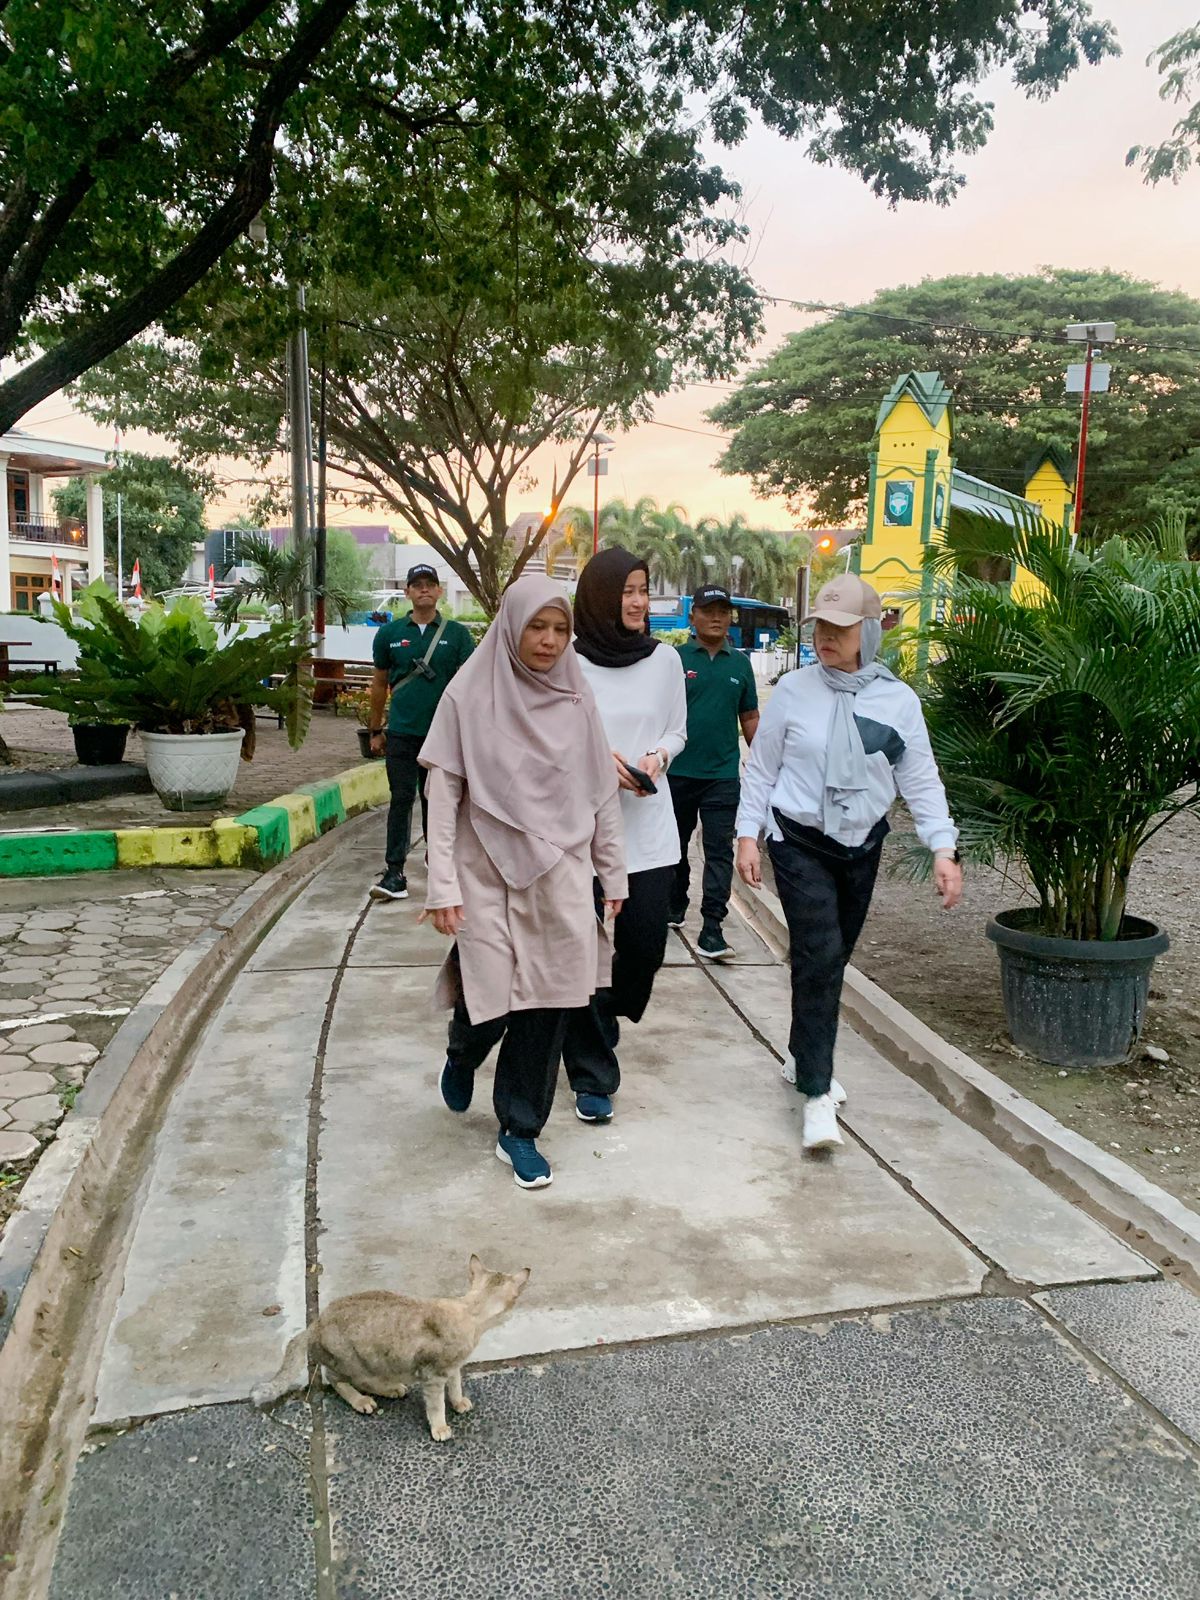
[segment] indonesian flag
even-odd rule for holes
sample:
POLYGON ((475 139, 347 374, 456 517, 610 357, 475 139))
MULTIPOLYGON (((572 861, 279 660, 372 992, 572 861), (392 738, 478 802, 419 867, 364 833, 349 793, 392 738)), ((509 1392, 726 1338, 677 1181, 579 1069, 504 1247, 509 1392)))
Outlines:
POLYGON ((62 594, 61 578, 57 556, 53 551, 51 554, 51 573, 52 581, 51 588, 55 596, 61 598, 62 594))
POLYGON ((140 570, 140 558, 136 558, 134 563, 131 575, 131 583, 135 597, 141 600, 142 596, 142 590, 140 570))
POLYGON ((211 563, 208 570, 208 597, 210 601, 215 601, 215 567, 211 563))

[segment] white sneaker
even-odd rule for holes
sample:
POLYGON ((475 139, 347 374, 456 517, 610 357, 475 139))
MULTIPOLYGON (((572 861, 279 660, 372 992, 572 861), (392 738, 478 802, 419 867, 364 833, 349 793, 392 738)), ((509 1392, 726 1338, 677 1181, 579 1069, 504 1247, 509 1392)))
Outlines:
POLYGON ((802 1147, 808 1151, 826 1150, 842 1145, 843 1141, 838 1126, 835 1108, 831 1094, 816 1097, 808 1097, 804 1103, 802 1147))
MULTIPOLYGON (((780 1075, 788 1083, 794 1085, 796 1081, 796 1071, 794 1058, 789 1051, 785 1057, 780 1069, 780 1075)), ((847 1092, 837 1079, 833 1078, 830 1085, 829 1095, 835 1106, 840 1106, 845 1104, 847 1100, 847 1092)))

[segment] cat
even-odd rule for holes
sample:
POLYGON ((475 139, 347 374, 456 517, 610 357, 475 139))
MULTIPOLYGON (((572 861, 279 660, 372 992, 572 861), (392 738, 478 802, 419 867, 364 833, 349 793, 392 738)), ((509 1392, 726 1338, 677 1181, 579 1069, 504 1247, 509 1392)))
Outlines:
POLYGON ((469 1288, 462 1297, 419 1300, 378 1289, 339 1298, 288 1343, 278 1373, 252 1391, 251 1400, 260 1408, 305 1385, 307 1358, 326 1371, 334 1389, 360 1414, 376 1412, 376 1396, 404 1398, 409 1383, 421 1385, 432 1438, 442 1442, 452 1437, 445 1413, 446 1398, 456 1413, 467 1413, 473 1406, 463 1392, 462 1369, 485 1330, 502 1320, 512 1308, 531 1276, 529 1266, 512 1275, 489 1270, 474 1253, 468 1262, 469 1288))

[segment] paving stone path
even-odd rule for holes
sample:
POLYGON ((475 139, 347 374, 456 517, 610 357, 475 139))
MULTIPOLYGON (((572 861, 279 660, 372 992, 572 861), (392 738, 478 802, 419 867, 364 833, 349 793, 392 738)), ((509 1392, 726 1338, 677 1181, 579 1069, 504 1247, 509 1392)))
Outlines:
POLYGON ((76 878, 15 880, 0 885, 0 1179, 10 1191, 20 1174, 11 1170, 29 1162, 52 1136, 94 1062, 126 1014, 174 958, 253 879, 250 873, 120 872, 84 875, 76 878))

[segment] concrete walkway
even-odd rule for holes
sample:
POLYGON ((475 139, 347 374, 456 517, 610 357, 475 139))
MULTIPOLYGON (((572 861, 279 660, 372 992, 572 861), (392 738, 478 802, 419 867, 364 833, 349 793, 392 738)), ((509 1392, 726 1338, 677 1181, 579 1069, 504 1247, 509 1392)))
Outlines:
POLYGON ((416 922, 423 886, 416 871, 409 903, 364 908, 380 841, 346 846, 266 938, 210 1020, 159 1135, 99 1376, 94 1421, 103 1430, 146 1418, 80 1462, 53 1588, 57 1596, 460 1595, 1191 1595, 1197 1560, 1200 1317, 1193 1297, 957 1120, 856 1036, 841 1040, 848 1143, 831 1161, 800 1157, 798 1098, 778 1077, 788 1009, 787 972, 748 928, 729 923, 739 960, 717 970, 694 960, 694 929, 673 940, 648 1019, 626 1032, 617 1119, 605 1129, 579 1124, 564 1081, 543 1142, 556 1170, 552 1188, 527 1195, 496 1159, 487 1070, 468 1116, 453 1118, 436 1094, 446 1028, 426 999, 446 943, 416 922), (264 1418, 243 1402, 305 1319, 306 1301, 378 1286, 419 1294, 458 1292, 472 1250, 497 1267, 533 1266, 532 1283, 510 1319, 486 1337, 478 1359, 509 1364, 473 1380, 476 1410, 435 1446, 412 1399, 361 1419, 335 1398, 296 1400, 264 1418))

